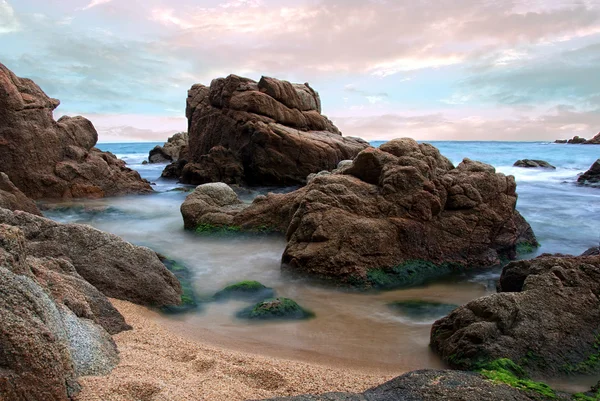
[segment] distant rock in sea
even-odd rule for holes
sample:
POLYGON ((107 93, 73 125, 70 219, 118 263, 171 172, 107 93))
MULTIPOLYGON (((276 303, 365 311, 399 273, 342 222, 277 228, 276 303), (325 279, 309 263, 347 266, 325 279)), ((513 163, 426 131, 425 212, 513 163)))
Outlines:
POLYGON ((577 181, 580 185, 595 186, 600 186, 600 158, 590 167, 590 169, 578 177, 577 181))
POLYGON ((433 146, 405 138, 390 141, 379 148, 366 148, 350 164, 346 163, 334 172, 316 175, 304 187, 290 193, 258 196, 250 206, 241 203, 232 189, 221 183, 200 186, 188 196, 181 208, 186 229, 219 228, 240 231, 279 231, 285 233, 288 241, 282 259, 283 267, 291 271, 340 280, 353 285, 369 285, 382 288, 419 284, 428 279, 471 267, 483 267, 501 264, 501 259, 513 259, 522 245, 535 249, 537 242, 530 226, 515 209, 517 196, 514 177, 498 173, 490 165, 466 159, 456 167, 433 146))
POLYGON ((530 168, 537 168, 556 169, 556 167, 545 161, 541 160, 526 159, 522 159, 515 162, 513 166, 517 167, 530 168))
POLYGON ((307 84, 294 84, 272 78, 264 77, 258 82, 230 74, 227 78, 214 79, 209 87, 198 84, 193 86, 188 93, 186 114, 188 119, 189 145, 187 166, 171 166, 162 176, 172 176, 181 169, 181 181, 190 184, 202 184, 212 182, 224 182, 230 184, 267 185, 281 186, 303 184, 309 174, 332 169, 342 160, 351 159, 370 144, 358 138, 344 137, 328 118, 322 115, 319 94, 307 84))
POLYGON ((564 144, 568 143, 569 144, 600 144, 600 133, 599 133, 591 139, 589 140, 585 140, 587 139, 578 136, 574 136, 572 139, 566 140, 555 140, 554 143, 564 144))
POLYGON ((148 182, 142 179, 137 172, 126 167, 125 163, 108 152, 103 152, 94 147, 98 139, 97 132, 90 121, 82 117, 62 117, 56 122, 51 112, 60 104, 58 100, 50 98, 30 79, 19 78, 6 67, 0 63, 0 171, 6 173, 15 186, 31 199, 52 198, 93 198, 134 193, 148 193, 153 191, 148 182))
POLYGON ((158 145, 150 151, 148 161, 151 163, 175 162, 181 159, 187 159, 188 135, 186 131, 172 135, 162 146, 158 145))

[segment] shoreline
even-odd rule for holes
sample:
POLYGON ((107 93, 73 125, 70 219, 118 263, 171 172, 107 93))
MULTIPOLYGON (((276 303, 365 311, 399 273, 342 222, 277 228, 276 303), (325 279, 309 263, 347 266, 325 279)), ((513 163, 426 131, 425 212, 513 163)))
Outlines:
POLYGON ((109 299, 134 329, 113 336, 120 353, 120 362, 108 376, 86 376, 79 379, 83 389, 76 397, 77 401, 174 400, 243 400, 340 391, 360 392, 389 380, 403 372, 387 375, 368 373, 359 369, 344 366, 335 368, 317 363, 303 362, 259 355, 227 348, 202 341, 189 339, 172 332, 157 319, 158 312, 125 301, 109 299))

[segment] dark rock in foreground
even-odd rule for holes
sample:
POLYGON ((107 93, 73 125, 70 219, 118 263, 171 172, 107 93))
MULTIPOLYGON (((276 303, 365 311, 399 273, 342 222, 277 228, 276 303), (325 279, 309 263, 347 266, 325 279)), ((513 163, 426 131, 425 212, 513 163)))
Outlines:
POLYGON ((259 196, 249 207, 241 202, 232 190, 223 184, 213 184, 209 187, 201 186, 188 196, 181 209, 187 229, 206 226, 224 226, 249 231, 279 231, 286 234, 288 242, 282 258, 284 268, 296 272, 345 281, 350 284, 365 284, 386 288, 415 284, 464 268, 498 265, 502 258, 514 259, 518 245, 526 244, 536 247, 537 243, 530 226, 515 209, 517 196, 514 177, 497 173, 492 166, 466 159, 456 168, 431 145, 418 143, 411 139, 397 139, 382 145, 380 149, 369 148, 361 152, 351 163, 333 172, 312 177, 306 186, 290 193, 259 196))
POLYGON ((153 163, 174 162, 183 159, 187 159, 188 135, 186 131, 172 135, 162 146, 158 145, 149 152, 149 162, 153 163))
POLYGON ((29 213, 41 216, 42 215, 36 204, 24 194, 12 183, 7 175, 1 172, 0 173, 0 208, 8 209, 13 211, 18 210, 25 211, 29 213))
POLYGON ((556 169, 556 167, 547 162, 542 160, 524 159, 523 160, 519 160, 515 162, 513 166, 517 167, 532 168, 539 168, 556 169))
POLYGON ((293 397, 286 397, 274 398, 267 401, 437 401, 441 400, 454 401, 480 401, 484 400, 497 401, 525 401, 550 399, 534 393, 528 392, 488 380, 480 374, 457 371, 443 370, 420 370, 407 373, 381 385, 368 390, 361 394, 345 393, 329 393, 321 395, 304 395, 293 397))
POLYGON ((600 373, 600 256, 565 257, 544 255, 535 259, 512 262, 504 268, 498 284, 498 293, 477 299, 462 306, 434 324, 431 331, 431 346, 449 365, 463 369, 472 369, 481 364, 500 358, 509 358, 522 366, 527 372, 549 375, 572 373, 600 373))
POLYGON ((197 84, 188 91, 187 112, 189 137, 188 164, 182 169, 181 182, 197 185, 212 182, 224 182, 230 184, 266 185, 281 186, 303 184, 310 173, 333 169, 341 160, 351 159, 360 151, 368 146, 368 142, 355 138, 343 137, 331 121, 322 115, 319 95, 307 84, 296 84, 265 77, 258 82, 230 74, 227 78, 214 79, 209 87, 197 84))
POLYGON ((21 212, 12 212, 6 209, 0 209, 0 222, 21 228, 27 241, 26 245, 28 254, 37 257, 65 258, 71 261, 78 274, 107 296, 125 300, 140 304, 153 306, 176 305, 180 303, 181 289, 179 282, 166 268, 153 251, 147 248, 136 246, 126 242, 116 235, 105 233, 87 225, 71 224, 61 224, 48 219, 21 212))
POLYGON ((153 191, 148 182, 142 179, 137 172, 126 167, 124 162, 108 152, 103 152, 94 147, 98 139, 97 132, 90 121, 82 117, 61 117, 58 121, 54 120, 52 112, 59 104, 58 100, 50 98, 31 80, 18 77, 0 63, 0 168, 21 191, 32 199, 51 198, 75 198, 84 197, 93 198, 134 193, 148 193, 153 191))
POLYGON ((590 169, 578 177, 577 182, 582 185, 596 186, 600 186, 600 158, 590 167, 590 169))

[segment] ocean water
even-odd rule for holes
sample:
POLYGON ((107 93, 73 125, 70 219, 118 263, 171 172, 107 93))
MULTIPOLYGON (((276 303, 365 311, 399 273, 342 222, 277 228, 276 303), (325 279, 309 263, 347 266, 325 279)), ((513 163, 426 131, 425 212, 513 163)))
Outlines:
MULTIPOLYGON (((500 269, 491 269, 455 276, 419 287, 380 293, 356 293, 323 287, 315 283, 283 276, 280 271, 280 259, 285 246, 284 238, 276 236, 259 237, 242 235, 223 238, 200 237, 185 231, 179 209, 187 194, 180 190, 186 186, 159 177, 165 164, 142 164, 156 143, 98 144, 98 148, 114 153, 154 184, 155 194, 63 203, 61 208, 44 212, 47 216, 59 221, 85 223, 118 235, 134 243, 147 246, 187 265, 194 274, 194 286, 201 295, 209 296, 226 285, 245 279, 257 280, 275 289, 280 296, 290 297, 316 313, 316 319, 300 322, 253 324, 235 318, 235 312, 247 305, 240 302, 208 304, 196 312, 178 316, 165 315, 159 319, 171 329, 186 337, 245 351, 339 366, 359 367, 364 370, 392 375, 415 369, 443 367, 442 363, 428 348, 430 324, 439 316, 404 316, 387 305, 395 301, 417 299, 459 305, 492 292, 500 269)), ((600 146, 564 145, 536 142, 431 142, 456 165, 465 157, 492 164, 499 172, 515 175, 519 197, 517 208, 531 224, 541 244, 535 255, 543 252, 579 254, 600 242, 600 188, 579 187, 575 184, 578 174, 587 170, 600 155, 600 146), (522 158, 546 160, 558 168, 554 170, 514 168, 511 164, 522 158)), ((597 377, 557 384, 564 388, 581 390, 598 381, 597 377)), ((244 195, 244 200, 248 202, 256 195, 268 189, 261 188, 244 195)))

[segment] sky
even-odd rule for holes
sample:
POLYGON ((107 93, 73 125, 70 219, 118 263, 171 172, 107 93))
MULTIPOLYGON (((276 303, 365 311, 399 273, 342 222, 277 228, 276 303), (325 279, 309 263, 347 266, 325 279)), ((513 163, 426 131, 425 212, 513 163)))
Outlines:
POLYGON ((102 142, 129 141, 163 141, 172 133, 186 130, 185 103, 188 89, 195 83, 209 84, 214 78, 235 74, 258 80, 263 75, 302 83, 307 82, 320 93, 324 112, 345 134, 376 141, 408 136, 420 140, 551 140, 579 135, 588 138, 600 131, 600 0, 585 1, 395 0, 0 0, 0 61, 19 76, 33 79, 50 96, 62 100, 54 115, 83 115, 93 121, 102 142))

